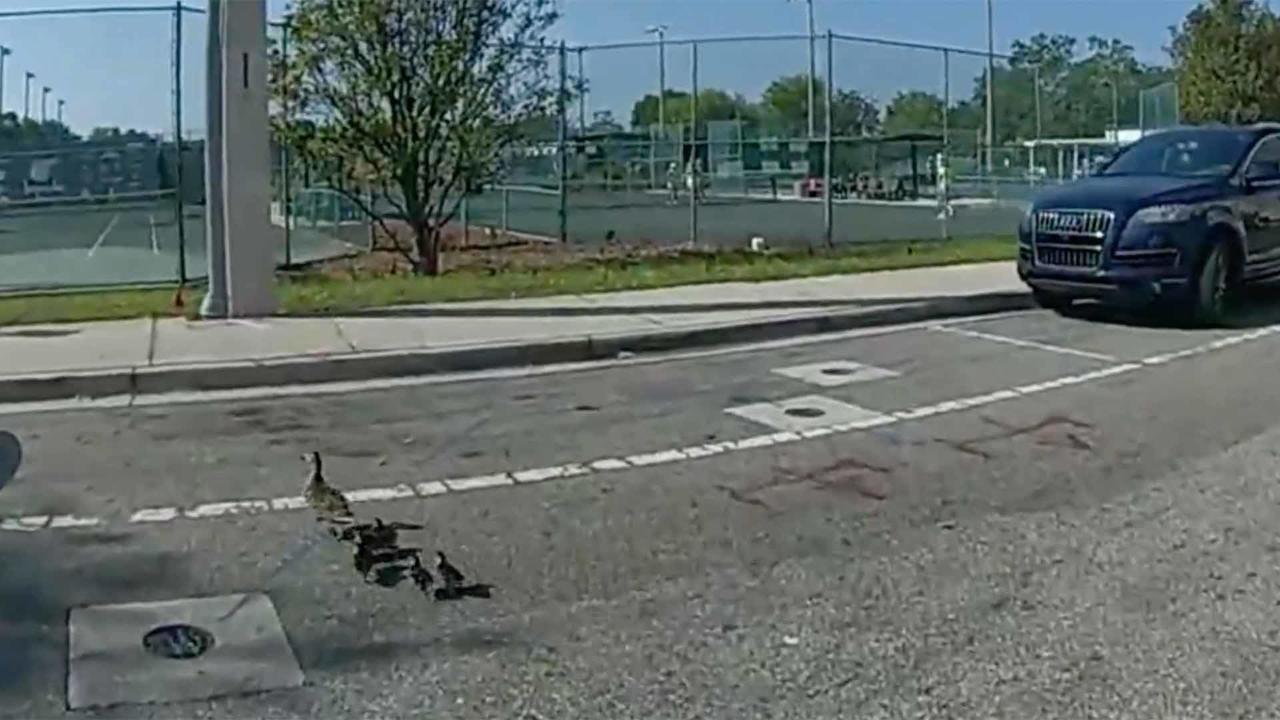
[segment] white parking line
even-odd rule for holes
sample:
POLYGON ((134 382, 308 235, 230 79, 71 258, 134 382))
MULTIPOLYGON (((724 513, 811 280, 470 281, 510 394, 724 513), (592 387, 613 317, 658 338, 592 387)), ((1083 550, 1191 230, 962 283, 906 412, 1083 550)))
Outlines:
POLYGON ((153 254, 159 254, 159 251, 157 235, 157 230, 154 216, 152 213, 148 215, 150 234, 150 243, 153 254))
POLYGON ((1114 356, 1044 343, 977 331, 951 326, 932 326, 930 330, 944 332, 977 339, 986 340, 1014 346, 1079 357, 1106 362, 1115 362, 1119 359, 1114 356))
POLYGON ((116 225, 120 219, 120 214, 114 214, 108 223, 99 235, 87 254, 91 258, 104 242, 116 225))
MULTIPOLYGON (((1083 373, 907 409, 862 420, 794 431, 771 432, 739 439, 678 448, 663 449, 620 457, 593 458, 556 466, 540 466, 464 478, 426 481, 415 485, 399 484, 384 488, 357 488, 347 493, 351 502, 373 502, 412 497, 421 498, 568 478, 581 478, 669 463, 688 462, 712 456, 805 441, 916 420, 1017 399, 1065 387, 1078 386, 1120 375, 1145 371, 1185 358, 1202 355, 1278 334, 1280 324, 1212 341, 1179 353, 1156 356, 1140 361, 1114 364, 1083 373)), ((302 509, 306 504, 297 496, 264 499, 242 499, 205 503, 190 507, 154 507, 135 510, 124 523, 128 524, 155 524, 187 520, 200 520, 236 514, 282 512, 302 509)), ((0 529, 23 532, 107 525, 109 518, 37 515, 0 519, 0 529)))

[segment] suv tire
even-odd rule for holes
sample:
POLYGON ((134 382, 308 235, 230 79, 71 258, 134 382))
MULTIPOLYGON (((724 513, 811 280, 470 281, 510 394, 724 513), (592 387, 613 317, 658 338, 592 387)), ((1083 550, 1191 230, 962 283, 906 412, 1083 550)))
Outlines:
POLYGON ((1222 242, 1215 242, 1211 248, 1194 279, 1195 283, 1191 309, 1194 320, 1203 325, 1218 325, 1225 319, 1231 298, 1232 291, 1230 259, 1226 244, 1222 242))

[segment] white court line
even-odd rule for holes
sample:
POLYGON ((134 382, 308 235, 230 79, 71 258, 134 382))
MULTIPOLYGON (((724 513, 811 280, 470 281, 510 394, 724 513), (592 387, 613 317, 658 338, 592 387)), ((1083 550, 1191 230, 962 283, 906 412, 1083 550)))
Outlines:
POLYGON ((159 250, 157 236, 157 230, 154 215, 150 214, 148 215, 150 234, 150 241, 153 254, 159 254, 159 250))
MULTIPOLYGON (((1036 312, 1020 310, 939 321, 926 321, 845 331, 682 352, 645 354, 634 357, 551 364, 543 366, 506 368, 455 373, 320 383, 308 383, 202 391, 180 391, 135 395, 117 395, 87 398, 0 403, 0 416, 52 412, 101 410, 128 407, 150 407, 312 396, 334 395, 466 382, 537 377, 575 372, 709 358, 884 336, 953 325, 1020 316, 1036 312)), ((264 323, 242 320, 229 321, 265 329, 264 323)))
POLYGON ((1119 359, 1115 356, 1076 349, 989 333, 949 326, 933 326, 931 330, 950 333, 971 338, 985 340, 1031 349, 1035 349, 1054 353, 1079 357, 1106 362, 1115 362, 1119 359))
POLYGON ((118 213, 114 215, 100 234, 93 245, 86 254, 91 258, 103 243, 114 228, 120 219, 120 215, 118 213))
MULTIPOLYGON (((897 411, 871 419, 797 431, 772 432, 733 440, 646 452, 622 457, 595 458, 556 466, 541 466, 464 478, 352 490, 347 493, 352 502, 386 501, 406 497, 422 498, 575 477, 580 478, 637 468, 691 461, 726 453, 803 442, 832 435, 852 433, 1008 401, 1066 387, 1078 386, 1123 374, 1139 372, 1185 358, 1199 356, 1277 334, 1280 324, 1234 336, 1215 340, 1173 355, 1152 356, 1155 362, 1139 361, 1114 364, 1087 372, 897 411)), ((245 514, 260 514, 303 509, 304 503, 297 495, 266 499, 241 499, 205 503, 190 507, 152 507, 134 510, 125 523, 145 525, 245 514)), ((32 532, 49 529, 70 529, 108 524, 109 518, 35 515, 0 519, 0 531, 32 532)))

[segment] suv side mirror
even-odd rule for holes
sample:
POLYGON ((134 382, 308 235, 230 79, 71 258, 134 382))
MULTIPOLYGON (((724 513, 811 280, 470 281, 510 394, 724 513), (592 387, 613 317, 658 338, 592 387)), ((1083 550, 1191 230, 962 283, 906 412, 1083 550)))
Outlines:
POLYGON ((1274 162, 1256 162, 1246 168, 1245 177, 1246 185, 1257 183, 1276 181, 1280 181, 1280 163, 1274 162))

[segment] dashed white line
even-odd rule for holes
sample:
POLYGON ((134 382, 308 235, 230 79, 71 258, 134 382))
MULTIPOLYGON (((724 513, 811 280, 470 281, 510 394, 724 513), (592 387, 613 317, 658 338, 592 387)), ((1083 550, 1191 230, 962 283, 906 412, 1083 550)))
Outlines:
POLYGON ((402 484, 393 487, 385 488, 373 488, 352 490, 345 492, 346 497, 353 502, 385 501, 413 497, 417 494, 414 488, 407 485, 402 484))
POLYGON ((148 215, 150 234, 150 243, 153 254, 159 254, 156 222, 153 214, 148 215))
POLYGON ((1001 343, 1014 346, 1079 357, 1106 362, 1114 362, 1119 359, 1110 355, 1011 337, 952 326, 935 325, 929 329, 939 332, 944 332, 961 336, 1001 343))
POLYGON ((91 258, 101 246, 119 221, 121 215, 115 214, 108 223, 99 235, 87 254, 91 258))
POLYGON ((463 491, 515 484, 509 473, 501 473, 468 478, 448 479, 443 481, 446 487, 453 491, 463 491))
MULTIPOLYGON (((796 431, 771 432, 739 439, 633 455, 624 458, 610 457, 568 464, 469 477, 422 482, 412 486, 401 484, 385 488, 368 488, 346 491, 351 502, 370 502, 437 495, 597 474, 707 457, 724 453, 798 442, 960 411, 1037 394, 1060 388, 1079 385, 1211 352, 1277 334, 1280 326, 1271 327, 1217 340, 1179 352, 1153 356, 1141 361, 1114 364, 1087 372, 902 410, 874 418, 796 431)), ((159 507, 139 509, 127 518, 127 524, 167 523, 181 518, 206 519, 227 515, 297 510, 307 507, 302 497, 290 496, 268 499, 247 499, 205 503, 191 508, 159 507)), ((35 515, 0 519, 0 531, 32 532, 47 529, 80 528, 106 524, 106 519, 97 517, 35 515)))

